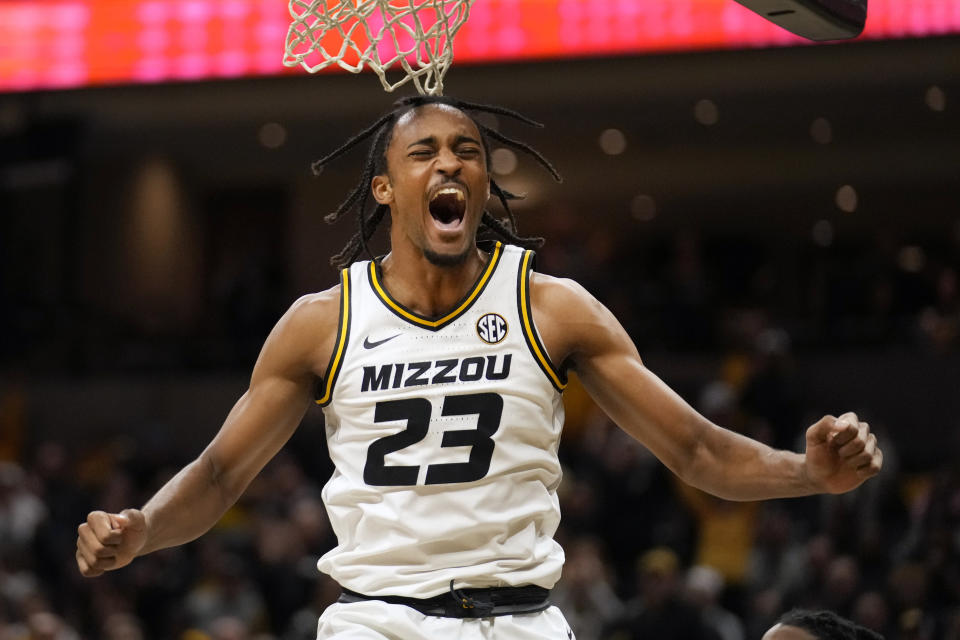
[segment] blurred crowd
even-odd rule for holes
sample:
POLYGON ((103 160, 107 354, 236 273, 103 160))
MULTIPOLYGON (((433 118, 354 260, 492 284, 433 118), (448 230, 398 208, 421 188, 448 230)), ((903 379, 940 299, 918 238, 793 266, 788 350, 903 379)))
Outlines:
MULTIPOLYGON (((617 429, 574 381, 564 396, 568 415, 561 452, 565 473, 560 492, 563 521, 557 536, 568 554, 563 576, 553 594, 580 640, 756 640, 785 611, 795 606, 830 609, 895 640, 960 640, 960 470, 955 421, 947 425, 938 466, 903 465, 895 434, 878 429, 885 454, 884 473, 850 494, 740 504, 715 498, 678 482, 647 450, 617 429)), ((132 432, 107 443, 86 443, 70 434, 38 440, 32 437, 23 398, 5 392, 0 400, 0 640, 314 640, 318 614, 339 595, 339 587, 316 569, 316 559, 335 543, 319 493, 331 470, 325 449, 322 416, 312 409, 299 432, 212 531, 194 543, 138 559, 129 568, 94 579, 80 578, 74 562, 76 527, 93 508, 115 511, 141 504, 195 454, 132 432)), ((879 242, 852 257, 812 246, 785 259, 796 263, 792 272, 760 248, 721 250, 724 240, 680 232, 655 245, 637 247, 604 233, 591 234, 556 217, 539 268, 578 279, 616 312, 642 349, 706 351, 718 365, 684 396, 712 421, 778 447, 802 449, 803 430, 812 418, 792 360, 800 349, 894 347, 955 357, 960 349, 959 238, 945 249, 909 250, 879 242)))

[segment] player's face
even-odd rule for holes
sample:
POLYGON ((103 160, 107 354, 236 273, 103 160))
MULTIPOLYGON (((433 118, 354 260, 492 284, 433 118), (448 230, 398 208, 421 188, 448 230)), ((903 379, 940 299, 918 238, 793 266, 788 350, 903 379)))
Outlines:
POLYGON ((797 627, 781 624, 777 624, 765 633, 761 640, 817 640, 817 638, 806 631, 797 627))
POLYGON ((411 242, 432 263, 438 265, 455 265, 463 262, 475 246, 475 235, 489 195, 489 178, 486 166, 486 157, 479 131, 471 119, 458 109, 443 104, 430 104, 405 113, 396 124, 386 153, 387 174, 373 178, 372 193, 379 203, 390 205, 393 224, 391 238, 395 251, 399 242, 411 242))

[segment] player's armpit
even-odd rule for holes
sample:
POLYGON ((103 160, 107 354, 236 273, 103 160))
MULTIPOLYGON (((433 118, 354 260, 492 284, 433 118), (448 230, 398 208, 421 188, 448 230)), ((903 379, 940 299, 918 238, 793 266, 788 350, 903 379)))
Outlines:
POLYGON ((568 366, 577 373, 588 393, 617 425, 643 444, 662 462, 684 481, 711 494, 730 500, 749 500, 810 494, 812 488, 803 473, 803 456, 791 452, 779 451, 712 423, 696 411, 643 364, 629 336, 610 311, 574 282, 541 277, 539 291, 532 287, 535 320, 548 348, 560 349, 568 366))
POLYGON ((336 333, 340 309, 341 286, 338 285, 322 292, 303 296, 295 301, 275 326, 267 338, 255 365, 251 379, 251 388, 263 377, 277 376, 295 381, 303 377, 319 376, 323 374, 328 363, 336 342, 336 333))
POLYGON ((591 353, 604 349, 623 349, 639 361, 639 354, 620 324, 609 310, 578 283, 570 279, 557 278, 532 271, 530 280, 531 302, 534 322, 552 361, 560 366, 573 368, 584 354, 591 353))
POLYGON ((311 400, 316 378, 323 373, 334 346, 340 303, 339 286, 324 292, 303 297, 297 300, 274 327, 264 344, 253 371, 249 388, 232 409, 220 431, 202 455, 218 484, 229 498, 236 499, 252 479, 286 442, 299 424, 311 400))
POLYGON ((534 318, 550 356, 576 372, 590 395, 615 423, 646 446, 665 464, 683 478, 696 451, 699 433, 708 423, 674 392, 645 367, 633 342, 615 316, 580 285, 572 281, 536 274, 531 280, 531 292, 534 318))
POLYGON ((277 324, 266 341, 253 372, 249 389, 235 404, 219 431, 201 455, 172 478, 143 508, 149 535, 141 553, 189 542, 206 532, 239 497, 251 481, 288 440, 297 427, 311 402, 315 376, 325 365, 332 347, 339 311, 339 290, 330 291, 299 299, 277 324))

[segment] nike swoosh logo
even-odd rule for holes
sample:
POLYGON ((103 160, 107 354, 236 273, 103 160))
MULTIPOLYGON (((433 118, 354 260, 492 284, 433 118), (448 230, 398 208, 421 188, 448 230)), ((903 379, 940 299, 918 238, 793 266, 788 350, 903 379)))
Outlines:
POLYGON ((378 341, 371 341, 368 336, 364 339, 363 346, 366 349, 371 349, 381 345, 395 338, 400 336, 402 334, 397 334, 378 341))

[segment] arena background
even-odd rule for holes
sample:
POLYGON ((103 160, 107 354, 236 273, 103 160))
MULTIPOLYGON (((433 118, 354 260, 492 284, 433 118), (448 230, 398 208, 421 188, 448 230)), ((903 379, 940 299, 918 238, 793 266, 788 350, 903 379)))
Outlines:
MULTIPOLYGON (((522 232, 546 236, 540 270, 577 279, 614 310, 636 341, 647 364, 708 417, 778 446, 797 448, 805 426, 823 414, 853 409, 877 431, 886 455, 884 474, 850 496, 742 504, 713 500, 678 484, 640 447, 630 443, 572 386, 564 442, 563 541, 569 560, 556 596, 580 638, 756 638, 790 606, 828 607, 896 638, 960 638, 960 117, 960 2, 874 2, 865 37, 847 44, 805 45, 731 2, 478 2, 445 87, 448 95, 515 108, 547 124, 534 131, 504 120, 494 124, 542 149, 566 178, 559 186, 530 161, 499 150, 493 160, 505 187, 528 194, 518 209, 522 232)), ((140 559, 124 571, 91 581, 80 578, 73 561, 75 530, 89 509, 137 506, 210 439, 244 386, 264 336, 294 298, 336 282, 327 261, 352 232, 349 221, 331 229, 321 221, 357 179, 359 153, 312 177, 308 166, 390 105, 376 78, 333 73, 315 77, 280 67, 286 26, 283 2, 102 2, 0 2, 0 358, 0 638, 312 639, 318 614, 336 595, 336 587, 315 571, 315 559, 333 543, 317 493, 330 472, 320 411, 311 410, 294 439, 212 532, 193 544, 140 559), (225 34, 245 32, 243 48, 225 34)))

